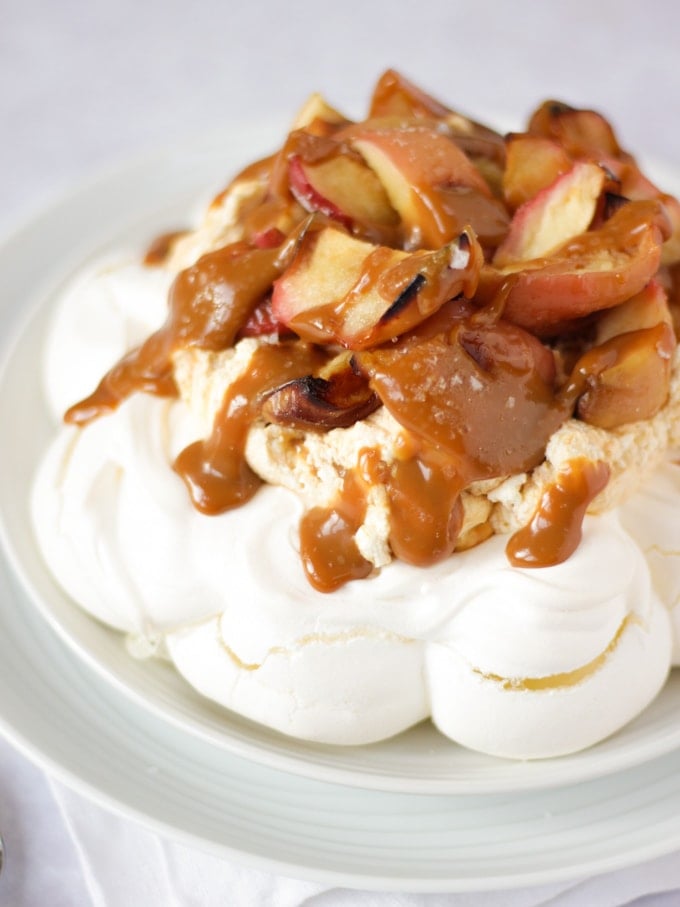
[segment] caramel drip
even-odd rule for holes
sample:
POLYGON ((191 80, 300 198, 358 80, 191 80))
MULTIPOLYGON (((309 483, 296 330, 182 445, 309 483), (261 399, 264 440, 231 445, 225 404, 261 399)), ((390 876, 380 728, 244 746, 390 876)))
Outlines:
POLYGON ((247 372, 233 383, 226 394, 214 422, 212 433, 207 439, 195 442, 183 450, 176 459, 174 467, 186 484, 193 502, 197 509, 206 514, 216 514, 243 504, 253 496, 263 481, 250 469, 245 458, 245 449, 248 433, 265 395, 282 382, 307 374, 322 364, 324 358, 318 350, 305 344, 291 343, 276 345, 263 345, 256 350, 247 372))
POLYGON ((543 493, 539 504, 529 524, 515 533, 506 546, 507 557, 513 566, 526 567, 542 567, 555 565, 564 562, 577 548, 581 540, 582 524, 587 508, 599 492, 603 490, 609 478, 609 468, 604 462, 592 462, 582 457, 570 462, 565 470, 559 473, 555 481, 543 493))
POLYGON ((368 376, 372 387, 397 421, 423 443, 452 461, 465 484, 481 479, 527 471, 542 461, 547 440, 570 413, 570 403, 556 399, 550 378, 554 371, 553 354, 523 330, 501 321, 494 325, 476 325, 465 306, 444 307, 432 320, 439 332, 430 337, 427 324, 390 346, 359 353, 355 358, 368 376))
POLYGON ((367 486, 358 469, 349 471, 345 476, 342 489, 336 500, 329 507, 315 507, 306 512, 301 519, 299 530, 301 559, 306 576, 313 587, 322 592, 331 592, 352 580, 365 578, 372 572, 373 566, 360 552, 355 540, 355 535, 364 520, 367 507, 367 486))
POLYGON ((454 550, 462 523, 463 515, 460 493, 465 484, 451 462, 444 461, 437 463, 434 458, 423 451, 406 459, 396 460, 392 466, 387 483, 387 491, 390 503, 390 545, 396 557, 408 563, 421 566, 433 564, 449 556, 454 550))
POLYGON ((143 264, 147 266, 157 266, 163 264, 166 260, 175 242, 180 238, 186 235, 186 231, 180 230, 164 233, 154 238, 147 248, 143 258, 143 264))
POLYGON ((297 247, 300 232, 295 232, 281 247, 260 249, 251 247, 245 243, 234 243, 203 256, 193 265, 178 274, 170 290, 168 318, 162 328, 150 336, 140 347, 126 355, 106 374, 92 394, 69 409, 64 416, 66 423, 84 425, 101 415, 114 409, 135 391, 143 391, 163 396, 177 394, 172 374, 172 354, 180 348, 193 347, 217 351, 231 347, 239 331, 279 274, 284 270, 297 247))

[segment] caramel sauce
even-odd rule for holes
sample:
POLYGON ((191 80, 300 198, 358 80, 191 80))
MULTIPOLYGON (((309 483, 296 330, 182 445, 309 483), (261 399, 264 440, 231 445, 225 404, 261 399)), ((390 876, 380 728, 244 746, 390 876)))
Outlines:
POLYGON ((579 458, 570 462, 565 470, 559 473, 554 483, 543 492, 540 502, 529 524, 515 533, 506 545, 506 553, 511 564, 520 567, 544 567, 562 563, 575 551, 581 540, 582 524, 587 508, 599 492, 605 488, 609 478, 609 468, 605 463, 579 458))
POLYGON ((251 247, 245 243, 234 243, 203 256, 193 265, 178 274, 170 290, 168 316, 162 328, 150 336, 141 346, 124 357, 105 375, 93 393, 67 410, 64 418, 67 423, 84 425, 100 415, 113 410, 131 394, 140 391, 166 396, 177 394, 172 374, 172 354, 179 349, 190 347, 218 351, 231 346, 241 328, 267 292, 275 278, 284 270, 297 247, 299 234, 294 233, 281 247, 260 249, 251 247))
POLYGON ((352 580, 365 578, 373 571, 373 565, 362 556, 354 538, 364 519, 367 506, 367 487, 358 470, 350 470, 345 476, 341 492, 334 503, 327 507, 315 507, 306 512, 301 519, 299 530, 301 560, 306 576, 313 587, 322 592, 331 592, 352 580))
POLYGON ((481 479, 527 471, 542 461, 547 440, 570 413, 569 405, 558 399, 551 384, 545 382, 535 359, 547 351, 539 344, 534 354, 535 339, 511 325, 501 322, 486 328, 477 325, 468 318, 462 318, 448 333, 427 337, 416 331, 417 343, 407 336, 389 346, 356 354, 359 365, 368 375, 372 386, 386 407, 402 426, 440 454, 451 458, 465 484, 481 479))
POLYGON ((172 231, 166 232, 154 238, 147 248, 142 260, 144 265, 149 266, 157 266, 163 264, 166 260, 175 242, 180 238, 186 235, 187 231, 183 230, 172 231))
POLYGON ((250 468, 245 459, 245 447, 249 430, 266 394, 281 383, 307 374, 317 369, 326 359, 319 350, 308 345, 293 342, 259 347, 255 352, 248 371, 231 385, 225 396, 209 437, 191 444, 180 453, 173 466, 186 484, 193 502, 197 509, 206 514, 216 514, 242 505, 254 495, 263 482, 250 468))
POLYGON ((390 507, 390 545, 396 557, 408 563, 418 566, 431 565, 449 556, 454 550, 463 520, 463 511, 460 496, 464 483, 454 465, 450 461, 436 462, 437 458, 424 451, 402 460, 397 459, 392 466, 386 484, 390 507))

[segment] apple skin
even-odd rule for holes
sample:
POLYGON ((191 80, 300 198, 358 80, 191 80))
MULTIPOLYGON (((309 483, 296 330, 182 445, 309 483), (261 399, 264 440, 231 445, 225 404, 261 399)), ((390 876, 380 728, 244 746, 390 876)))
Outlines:
POLYGON ((587 230, 595 215, 597 203, 605 183, 605 171, 596 164, 588 162, 577 162, 565 173, 531 199, 518 208, 511 222, 508 234, 495 253, 493 264, 499 267, 515 262, 524 261, 542 257, 587 230))
POLYGON ((500 268, 487 265, 481 271, 476 301, 483 305, 491 304, 501 290, 505 293, 504 317, 542 337, 555 336, 567 324, 596 312, 618 305, 642 290, 656 274, 660 263, 662 243, 668 234, 668 222, 660 203, 653 201, 626 202, 600 229, 584 233, 570 241, 547 257, 500 268))

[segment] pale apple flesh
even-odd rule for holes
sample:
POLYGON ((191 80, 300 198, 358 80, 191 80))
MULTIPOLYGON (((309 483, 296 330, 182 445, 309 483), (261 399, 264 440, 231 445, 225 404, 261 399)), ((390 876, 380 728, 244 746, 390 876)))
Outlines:
POLYGON ((522 133, 507 135, 506 140, 506 160, 502 178, 502 190, 504 199, 508 207, 513 211, 536 196, 539 192, 552 184, 557 178, 571 169, 573 162, 570 156, 559 143, 546 137, 522 133))
POLYGON ((555 181, 517 209, 513 218, 508 235, 496 251, 493 261, 497 267, 547 256, 555 249, 587 230, 595 215, 597 203, 605 183, 605 171, 594 163, 578 162, 566 173, 558 177, 555 181))

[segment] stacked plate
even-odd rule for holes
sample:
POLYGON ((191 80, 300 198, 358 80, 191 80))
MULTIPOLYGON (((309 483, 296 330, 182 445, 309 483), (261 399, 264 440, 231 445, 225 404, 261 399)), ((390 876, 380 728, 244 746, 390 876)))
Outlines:
POLYGON ((110 249, 132 246, 186 221, 196 199, 222 184, 243 163, 274 148, 279 131, 249 128, 145 159, 83 187, 7 240, 0 250, 0 314, 5 338, 0 379, 0 511, 5 546, 0 558, 0 728, 23 750, 66 783, 108 807, 183 841, 269 870, 346 885, 416 891, 498 889, 592 874, 638 862, 680 848, 680 677, 677 670, 655 704, 622 732, 581 754, 535 763, 501 761, 459 748, 424 724, 393 740, 367 747, 335 748, 293 741, 224 711, 197 696, 166 663, 131 659, 120 637, 86 616, 55 586, 34 545, 28 514, 29 490, 36 464, 53 430, 42 396, 40 363, 51 303, 76 267, 110 249))

